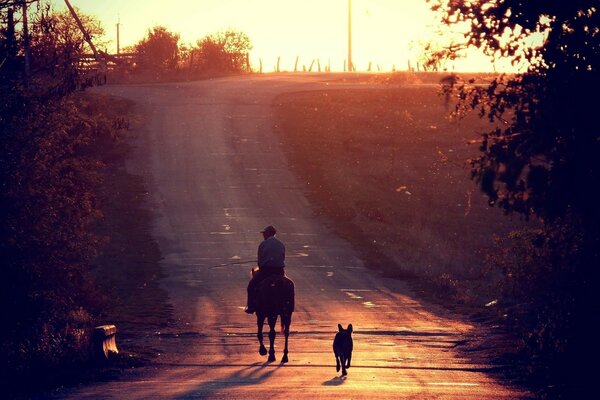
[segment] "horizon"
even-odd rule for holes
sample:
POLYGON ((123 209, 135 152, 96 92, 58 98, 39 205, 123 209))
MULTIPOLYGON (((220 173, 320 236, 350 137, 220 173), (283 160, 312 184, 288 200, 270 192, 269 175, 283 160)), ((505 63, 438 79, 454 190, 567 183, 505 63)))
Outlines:
MULTIPOLYGON (((323 67, 329 63, 332 71, 343 71, 347 56, 348 14, 348 0, 306 0, 300 5, 290 0, 255 0, 251 2, 240 0, 184 0, 177 2, 177 10, 165 13, 164 3, 153 0, 131 0, 127 2, 108 0, 100 2, 92 0, 71 0, 71 4, 82 13, 94 16, 100 21, 105 31, 104 39, 110 43, 106 50, 110 53, 116 53, 116 24, 120 22, 120 49, 133 46, 146 36, 150 29, 160 25, 180 35, 180 44, 195 44, 198 39, 210 34, 230 29, 246 33, 250 38, 253 47, 250 53, 251 64, 256 68, 261 60, 265 73, 274 70, 278 57, 281 57, 281 71, 291 71, 298 56, 300 69, 318 59, 323 67), (143 18, 136 18, 140 10, 144 10, 143 18)), ((409 61, 414 68, 421 55, 423 43, 436 40, 435 32, 442 26, 436 21, 434 12, 430 10, 425 0, 407 0, 400 2, 392 0, 353 0, 352 5, 352 59, 357 71, 366 71, 370 62, 374 72, 380 67, 382 72, 407 70, 409 61)), ((458 72, 515 72, 520 68, 511 66, 507 60, 498 60, 494 63, 478 51, 470 51, 467 57, 448 64, 446 70, 458 72)), ((67 10, 63 0, 51 0, 53 6, 56 11, 67 10)))

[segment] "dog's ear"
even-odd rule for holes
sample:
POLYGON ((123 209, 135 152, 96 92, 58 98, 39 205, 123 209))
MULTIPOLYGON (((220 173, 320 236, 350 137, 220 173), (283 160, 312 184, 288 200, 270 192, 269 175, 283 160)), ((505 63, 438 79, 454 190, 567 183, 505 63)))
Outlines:
POLYGON ((338 324, 338 331, 341 332, 343 331, 343 328, 341 324, 338 324))
POLYGON ((347 330, 347 331, 351 333, 353 332, 353 328, 352 324, 349 324, 347 330))

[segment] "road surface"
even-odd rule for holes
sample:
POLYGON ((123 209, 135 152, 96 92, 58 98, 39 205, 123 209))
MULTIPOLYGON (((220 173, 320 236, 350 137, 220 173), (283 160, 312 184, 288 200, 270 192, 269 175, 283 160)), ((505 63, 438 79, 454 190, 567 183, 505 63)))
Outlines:
MULTIPOLYGON (((402 282, 383 278, 369 270, 349 244, 336 236, 326 222, 316 217, 304 196, 302 183, 289 170, 280 142, 272 131, 271 101, 278 93, 341 87, 345 85, 323 75, 275 75, 235 77, 187 83, 103 87, 100 91, 135 100, 147 123, 136 132, 135 149, 127 165, 128 171, 145 177, 150 193, 148 204, 156 215, 154 233, 164 257, 162 264, 167 277, 162 281, 173 305, 176 326, 163 333, 149 333, 149 344, 163 350, 156 363, 118 381, 90 385, 62 394, 68 399, 199 399, 210 398, 245 399, 267 398, 304 399, 514 399, 525 394, 500 382, 492 375, 490 366, 471 363, 454 349, 473 327, 456 316, 416 299, 402 282), (287 274, 296 282, 297 308, 293 316, 289 364, 269 363, 258 352, 255 318, 242 312, 250 265, 214 267, 220 264, 254 259, 261 236, 259 230, 269 224, 276 226, 287 248, 287 274), (353 323, 355 350, 347 379, 341 379, 336 370, 331 346, 338 324, 353 323)), ((277 361, 281 358, 282 336, 277 337, 277 361)))

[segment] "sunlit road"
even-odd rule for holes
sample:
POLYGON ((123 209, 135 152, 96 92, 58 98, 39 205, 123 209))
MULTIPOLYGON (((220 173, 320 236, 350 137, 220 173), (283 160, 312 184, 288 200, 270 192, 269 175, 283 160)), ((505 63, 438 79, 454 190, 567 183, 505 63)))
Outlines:
MULTIPOLYGON (((135 150, 128 165, 128 171, 145 177, 150 191, 148 205, 155 213, 155 235, 164 256, 163 267, 167 275, 163 282, 173 304, 177 326, 159 334, 149 332, 148 345, 163 351, 154 366, 126 375, 119 381, 90 385, 65 393, 64 397, 79 399, 127 398, 134 399, 274 398, 389 399, 518 399, 523 393, 501 384, 491 375, 489 365, 474 365, 454 350, 472 327, 455 316, 415 299, 402 282, 384 279, 369 271, 350 245, 337 237, 332 230, 312 213, 299 180, 289 171, 281 145, 272 131, 271 102, 277 93, 344 86, 334 82, 327 83, 325 75, 277 75, 257 77, 238 77, 178 84, 103 87, 101 91, 135 100, 146 119, 145 127, 135 132, 135 150), (250 265, 213 267, 222 263, 252 260, 261 237, 258 231, 269 223, 277 227, 287 248, 287 274, 296 282, 297 308, 293 316, 289 364, 269 363, 258 352, 255 318, 242 312, 250 265), (348 379, 339 379, 331 347, 338 323, 353 323, 355 349, 348 379)), ((282 336, 277 337, 277 360, 281 358, 282 336)))

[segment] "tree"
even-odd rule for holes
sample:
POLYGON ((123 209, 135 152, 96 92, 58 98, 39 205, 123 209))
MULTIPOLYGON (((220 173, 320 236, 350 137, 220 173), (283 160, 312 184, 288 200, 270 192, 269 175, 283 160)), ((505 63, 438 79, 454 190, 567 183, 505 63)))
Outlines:
MULTIPOLYGON (((72 16, 68 11, 54 13, 48 5, 36 15, 31 28, 31 48, 32 68, 36 73, 61 79, 66 78, 71 80, 70 85, 77 86, 82 84, 81 58, 87 54, 91 54, 92 50, 72 16)), ((94 17, 78 12, 79 17, 86 31, 97 47, 102 46, 106 43, 98 40, 105 32, 100 22, 94 17)))
POLYGON ((114 141, 116 133, 109 118, 97 114, 90 102, 73 93, 78 86, 77 56, 86 49, 74 28, 75 22, 66 14, 54 14, 46 4, 29 10, 30 32, 26 47, 22 24, 14 24, 18 20, 23 20, 21 2, 0 2, 0 304, 3 310, 3 327, 0 332, 0 390, 6 396, 5 386, 11 386, 21 393, 35 384, 38 379, 26 379, 30 373, 43 371, 43 376, 49 376, 52 370, 62 370, 56 366, 75 365, 87 357, 89 333, 102 296, 95 289, 89 272, 91 260, 101 246, 102 239, 93 234, 93 225, 101 216, 98 188, 103 176, 100 145, 114 141), (23 71, 23 55, 27 45, 31 51, 31 68, 26 80, 23 71))
POLYGON ((457 113, 473 110, 500 124, 499 128, 482 134, 480 156, 472 160, 472 174, 491 202, 508 212, 536 218, 543 227, 534 235, 518 235, 521 243, 526 242, 528 251, 513 253, 513 268, 503 261, 508 280, 520 276, 523 282, 536 282, 537 290, 513 290, 512 294, 521 293, 518 299, 529 306, 529 336, 538 348, 538 354, 555 356, 555 368, 561 363, 570 368, 562 371, 568 388, 573 389, 587 376, 586 371, 575 367, 576 360, 583 355, 590 356, 590 350, 586 345, 591 338, 589 327, 598 323, 598 300, 596 293, 599 282, 600 217, 595 187, 600 181, 600 131, 597 127, 596 100, 600 87, 600 19, 597 1, 584 0, 533 2, 517 0, 478 0, 472 1, 428 0, 443 22, 464 32, 464 41, 437 53, 435 57, 448 58, 469 47, 479 48, 491 57, 511 59, 514 65, 525 66, 525 73, 497 77, 486 87, 475 86, 470 82, 460 82, 452 88, 458 98, 457 113), (537 272, 523 269, 523 265, 537 265, 537 272), (525 279, 523 273, 532 275, 525 279))
POLYGON ((252 47, 249 37, 245 33, 228 30, 209 35, 198 41, 196 49, 192 49, 192 54, 196 57, 198 68, 205 72, 242 72, 248 70, 247 61, 247 56, 252 47))
POLYGON ((173 71, 177 68, 179 57, 179 34, 173 33, 169 31, 164 26, 156 26, 148 31, 147 37, 141 40, 135 47, 139 57, 139 63, 141 68, 157 72, 162 72, 173 71))
POLYGON ((491 201, 507 210, 552 219, 573 211, 587 215, 597 215, 595 200, 589 191, 591 183, 599 181, 599 169, 596 159, 599 153, 600 142, 595 120, 593 99, 599 87, 598 70, 600 66, 600 35, 598 31, 600 20, 597 10, 590 1, 546 2, 533 5, 517 0, 500 2, 489 0, 466 2, 435 0, 435 10, 442 11, 445 24, 468 26, 463 43, 437 53, 437 57, 448 57, 469 46, 477 47, 493 57, 508 57, 515 63, 528 62, 529 66, 526 73, 520 75, 498 78, 488 88, 461 86, 462 106, 478 109, 482 116, 505 122, 505 127, 485 134, 481 145, 482 156, 473 162, 474 174, 491 201), (530 47, 531 36, 535 33, 547 36, 541 47, 530 47))
MULTIPOLYGON (((61 87, 69 86, 73 87, 82 85, 80 62, 83 55, 91 53, 89 46, 75 21, 69 12, 53 12, 49 3, 39 2, 39 7, 29 9, 28 40, 27 46, 30 57, 30 72, 39 80, 42 74, 46 78, 52 78, 54 86, 61 87)), ((17 23, 22 19, 21 2, 13 1, 8 1, 0 4, 0 61, 0 76, 9 79, 15 78, 14 72, 24 70, 24 32, 17 32, 16 27, 22 29, 22 24, 17 23)), ((100 23, 95 17, 79 13, 78 14, 87 32, 97 45, 102 45, 106 42, 98 42, 98 38, 104 34, 104 29, 100 23)))

